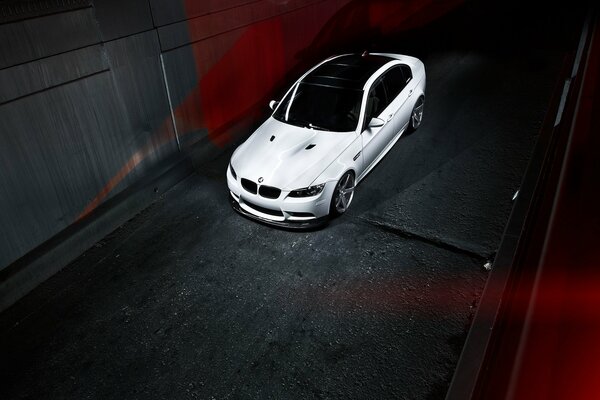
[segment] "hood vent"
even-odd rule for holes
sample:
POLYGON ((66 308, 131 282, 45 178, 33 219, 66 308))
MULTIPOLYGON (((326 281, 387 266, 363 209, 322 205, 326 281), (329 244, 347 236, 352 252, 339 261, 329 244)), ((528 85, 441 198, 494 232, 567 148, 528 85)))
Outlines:
POLYGON ((317 145, 315 144, 310 144, 304 149, 309 150, 315 147, 317 145))
POLYGON ((276 138, 275 137, 273 134, 270 139, 270 142, 274 142, 272 141, 276 138))

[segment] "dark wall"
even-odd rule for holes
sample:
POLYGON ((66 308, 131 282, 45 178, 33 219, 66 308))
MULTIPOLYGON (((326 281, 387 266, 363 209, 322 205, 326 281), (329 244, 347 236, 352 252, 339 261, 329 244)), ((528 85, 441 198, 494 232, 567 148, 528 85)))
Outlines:
POLYGON ((23 2, 7 2, 2 8, 13 10, 12 19, 0 25, 0 210, 0 267, 4 267, 79 219, 91 205, 104 201, 130 185, 155 165, 177 151, 172 126, 164 126, 171 138, 161 142, 154 141, 153 136, 170 112, 162 76, 159 41, 146 0, 128 2, 128 7, 119 8, 117 1, 51 1, 26 3, 38 7, 37 12, 29 11, 31 6, 23 7, 23 2), (124 168, 129 170, 118 180, 113 179, 124 168))
POLYGON ((0 224, 0 271, 67 228, 89 221, 100 207, 117 198, 139 182, 187 156, 193 157, 197 162, 214 156, 245 135, 268 111, 266 104, 306 68, 327 55, 345 50, 360 51, 372 40, 390 32, 432 18, 460 1, 429 2, 418 0, 392 1, 380 0, 121 0, 4 0, 0 5, 0 224))

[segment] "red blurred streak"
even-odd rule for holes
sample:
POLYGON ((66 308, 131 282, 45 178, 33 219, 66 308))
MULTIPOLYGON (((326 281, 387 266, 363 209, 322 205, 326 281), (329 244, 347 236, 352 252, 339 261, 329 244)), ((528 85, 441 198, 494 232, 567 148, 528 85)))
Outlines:
MULTIPOLYGON (((457 299, 471 302, 478 298, 480 294, 473 291, 474 283, 468 280, 440 281, 422 276, 408 275, 401 278, 388 278, 381 280, 365 281, 361 280, 343 288, 333 288, 329 290, 319 290, 310 298, 319 298, 319 303, 328 304, 337 309, 363 307, 369 311, 406 311, 451 312, 456 310, 457 299)), ((569 283, 577 290, 569 294, 569 313, 562 316, 564 323, 600 323, 600 287, 597 279, 593 281, 575 280, 569 283)), ((565 280, 555 276, 553 280, 547 280, 544 285, 544 292, 538 299, 536 322, 544 325, 553 323, 565 300, 565 280)), ((527 293, 522 293, 516 300, 517 304, 516 309, 522 313, 519 317, 525 320, 530 297, 527 293)))
MULTIPOLYGON (((426 275, 408 273, 400 278, 386 276, 371 280, 361 279, 342 287, 317 288, 307 296, 320 304, 320 308, 338 311, 359 310, 366 312, 377 312, 401 314, 414 313, 421 318, 425 318, 429 315, 441 315, 464 312, 465 307, 457 307, 457 303, 466 303, 475 311, 476 299, 482 294, 475 291, 473 281, 468 279, 447 280, 441 281, 426 275)), ((483 283, 483 276, 479 284, 483 283)))
POLYGON ((204 124, 209 133, 209 137, 217 146, 222 147, 231 141, 226 132, 217 133, 220 127, 247 116, 259 101, 280 82, 286 72, 284 45, 282 32, 281 17, 252 25, 219 62, 215 64, 211 70, 202 77, 199 90, 201 99, 209 99, 203 103, 204 124), (236 76, 242 79, 231 79, 236 76))
POLYGON ((101 190, 76 218, 75 222, 84 218, 97 208, 113 189, 140 163, 154 152, 155 147, 161 146, 172 141, 174 136, 174 132, 170 121, 165 121, 155 132, 150 140, 146 143, 144 147, 134 153, 126 163, 121 168, 105 185, 101 190))
POLYGON ((600 82, 597 75, 600 70, 600 38, 597 24, 594 29, 588 64, 584 76, 583 87, 559 185, 559 194, 554 207, 532 301, 526 319, 526 328, 521 340, 519 356, 511 382, 511 399, 600 399, 600 216, 597 208, 600 203, 600 163, 598 157, 600 146, 600 82))

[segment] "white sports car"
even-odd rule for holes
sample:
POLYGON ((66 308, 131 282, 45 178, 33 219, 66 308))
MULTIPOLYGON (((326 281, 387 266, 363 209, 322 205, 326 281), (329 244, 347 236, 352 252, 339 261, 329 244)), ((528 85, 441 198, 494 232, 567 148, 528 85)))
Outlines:
POLYGON ((424 64, 416 58, 402 55, 365 52, 361 54, 349 54, 329 58, 311 69, 292 85, 280 102, 272 101, 269 106, 275 111, 232 155, 227 171, 227 179, 232 207, 243 215, 274 225, 301 228, 311 227, 327 221, 328 217, 343 214, 351 204, 356 186, 385 155, 405 131, 417 129, 422 121, 426 78, 424 64))

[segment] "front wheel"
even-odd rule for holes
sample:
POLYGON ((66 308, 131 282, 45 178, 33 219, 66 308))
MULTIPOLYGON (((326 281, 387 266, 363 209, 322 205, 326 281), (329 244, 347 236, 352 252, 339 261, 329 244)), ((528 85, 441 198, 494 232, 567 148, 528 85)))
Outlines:
POLYGON ((424 106, 424 97, 421 96, 415 104, 411 113, 409 124, 409 132, 413 132, 418 129, 422 122, 424 106))
POLYGON ((330 209, 331 215, 338 216, 346 212, 352 201, 355 187, 355 183, 354 174, 348 170, 340 179, 337 184, 333 194, 330 209))

